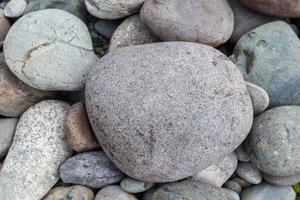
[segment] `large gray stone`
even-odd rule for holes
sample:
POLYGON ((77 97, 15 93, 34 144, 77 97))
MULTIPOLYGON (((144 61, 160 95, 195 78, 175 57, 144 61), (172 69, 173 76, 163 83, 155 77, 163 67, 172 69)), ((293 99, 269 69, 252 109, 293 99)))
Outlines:
POLYGON ((69 91, 78 90, 84 87, 85 82, 90 69, 96 58, 93 50, 92 43, 89 32, 86 26, 80 19, 69 13, 58 9, 46 9, 29 13, 18 20, 11 28, 6 37, 4 45, 4 54, 6 63, 12 72, 21 80, 32 87, 43 90, 62 90, 69 91))
POLYGON ((262 177, 260 171, 253 165, 251 163, 239 162, 238 166, 235 173, 240 177, 244 179, 246 181, 252 184, 257 184, 261 183, 262 179, 262 177))
POLYGON ((19 199, 26 200, 40 200, 54 185, 59 180, 58 171, 59 167, 64 161, 71 154, 71 150, 68 145, 63 130, 63 120, 69 107, 65 102, 53 100, 46 100, 48 101, 43 101, 29 108, 21 117, 18 123, 12 145, 3 164, 0 179, 0 200, 15 200, 19 199))
POLYGON ((283 106, 271 109, 263 113, 255 118, 252 129, 247 138, 245 146, 248 152, 252 162, 255 165, 264 173, 274 176, 290 176, 300 172, 300 148, 299 144, 300 140, 300 106, 283 106))
POLYGON ((190 176, 215 163, 235 149, 244 139, 251 128, 253 115, 252 105, 243 78, 235 66, 220 52, 209 46, 200 44, 183 42, 166 42, 120 48, 101 58, 90 74, 86 87, 86 102, 88 115, 95 133, 103 149, 118 168, 133 178, 150 182, 165 182, 177 180, 190 176))
POLYGON ((300 54, 300 42, 297 36, 288 24, 284 22, 278 21, 263 25, 245 34, 238 42, 234 50, 234 53, 232 59, 239 68, 243 75, 245 80, 253 83, 263 88, 268 94, 270 98, 270 107, 273 107, 283 105, 291 105, 300 104, 300 91, 297 86, 300 84, 300 56, 296 56, 300 54))
POLYGON ((15 128, 17 124, 18 120, 17 118, 4 118, 0 119, 0 159, 5 156, 11 145, 14 134, 15 128))
POLYGON ((178 0, 147 0, 143 5, 141 12, 141 18, 154 34, 164 41, 184 41, 197 42, 210 45, 215 47, 226 42, 230 37, 233 31, 234 21, 233 13, 227 1, 228 0, 184 0, 186 1, 178 0))

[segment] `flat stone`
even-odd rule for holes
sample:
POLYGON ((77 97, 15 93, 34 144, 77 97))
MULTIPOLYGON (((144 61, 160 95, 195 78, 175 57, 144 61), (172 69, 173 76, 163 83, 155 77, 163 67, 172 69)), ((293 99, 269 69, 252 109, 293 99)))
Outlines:
POLYGON ((114 185, 110 185, 105 187, 99 191, 95 198, 95 200, 138 200, 135 196, 126 192, 122 190, 120 186, 114 185))
POLYGON ((116 166, 132 178, 149 182, 168 182, 182 179, 195 174, 215 163, 231 152, 244 140, 252 125, 253 109, 243 78, 233 63, 220 52, 209 46, 200 44, 184 42, 165 42, 121 48, 111 52, 100 59, 97 65, 93 68, 86 86, 86 101, 87 111, 91 124, 101 146, 116 166))
POLYGON ((260 171, 254 166, 251 163, 239 162, 238 166, 236 170, 236 174, 242 178, 246 181, 252 184, 257 184, 261 183, 262 179, 262 177, 260 171))
POLYGON ((17 124, 18 120, 17 118, 1 118, 0 121, 0 159, 5 156, 9 149, 11 145, 14 134, 15 128, 17 124))
POLYGON ((239 177, 235 177, 231 180, 237 182, 242 188, 246 188, 250 186, 251 186, 251 184, 243 179, 239 177))
POLYGON ((274 176, 288 176, 300 173, 300 148, 299 144, 300 138, 300 106, 284 106, 280 107, 277 107, 266 111, 255 118, 252 129, 246 140, 245 146, 253 164, 259 168, 259 170, 266 174, 274 176))
POLYGON ((231 57, 233 61, 242 73, 246 81, 253 83, 263 88, 268 94, 270 98, 270 107, 274 107, 284 105, 300 105, 300 91, 297 86, 300 84, 300 57, 295 55, 300 54, 300 42, 298 37, 287 23, 281 21, 277 21, 263 25, 245 34, 238 42, 231 57))
POLYGON ((10 148, 3 165, 0 178, 0 199, 40 200, 55 184, 59 180, 58 171, 59 167, 71 154, 71 150, 68 145, 63 130, 63 120, 68 109, 69 105, 64 102, 55 100, 45 100, 29 108, 21 117, 18 123, 12 145, 10 148))
POLYGON ((244 143, 242 143, 235 151, 237 155, 239 161, 245 162, 249 162, 251 160, 244 147, 244 143))
POLYGON ((94 195, 93 191, 89 188, 83 186, 75 185, 76 186, 66 187, 57 187, 50 190, 49 193, 41 200, 94 200, 94 195))
POLYGON ((6 17, 5 17, 3 9, 0 9, 0 28, 1 26, 0 31, 0 41, 3 41, 4 40, 6 35, 10 28, 10 23, 6 17))
POLYGON ((28 3, 24 0, 10 0, 6 6, 5 5, 4 12, 5 16, 11 18, 16 18, 22 16, 25 11, 27 4, 28 3))
POLYGON ((64 122, 65 134, 67 135, 68 141, 72 149, 76 151, 77 152, 84 152, 94 150, 98 148, 100 148, 99 144, 92 131, 89 124, 88 117, 86 112, 85 105, 81 102, 79 102, 75 104, 71 106, 71 107, 67 113, 64 122))
POLYGON ((127 177, 121 181, 120 185, 123 190, 129 193, 139 193, 147 191, 149 189, 155 185, 155 183, 151 183, 137 180, 129 177, 127 177))
POLYGON ((115 167, 114 165, 105 154, 104 152, 98 151, 92 151, 94 152, 89 152, 78 154, 70 158, 64 163, 60 166, 60 176, 62 180, 66 183, 70 183, 75 184, 84 185, 95 188, 100 188, 120 181, 124 178, 124 174, 115 167))
POLYGON ((113 34, 112 38, 110 41, 109 51, 111 51, 118 48, 130 46, 135 45, 145 44, 152 43, 160 41, 141 20, 139 16, 140 15, 133 15, 124 20, 118 27, 113 34))
POLYGON ((106 0, 85 0, 86 7, 89 13, 94 16, 101 19, 117 19, 125 17, 135 13, 139 11, 144 1, 145 0, 128 0, 124 1, 106 0))
POLYGON ((246 82, 247 89, 249 93, 252 103, 253 107, 254 115, 257 115, 261 113, 267 109, 269 105, 270 99, 269 101, 269 97, 266 91, 262 88, 252 83, 248 82, 246 82))
POLYGON ((240 0, 243 4, 252 9, 256 11, 270 15, 272 15, 282 17, 290 17, 288 18, 296 17, 300 17, 300 1, 296 0, 271 0, 273 1, 267 0, 240 0))
POLYGON ((6 65, 3 54, 2 52, 0 55, 0 114, 8 117, 17 117, 21 115, 27 108, 37 103, 42 100, 54 98, 57 95, 53 92, 43 91, 37 90, 25 84, 14 75, 12 73, 6 65))
POLYGON ((242 188, 239 183, 233 180, 228 180, 224 185, 224 187, 232 190, 239 194, 242 190, 242 188))
POLYGON ((297 174, 289 176, 271 176, 266 174, 262 174, 265 181, 271 184, 281 186, 290 186, 296 184, 300 182, 300 174, 297 174))
POLYGON ((275 200, 295 200, 296 196, 296 194, 293 189, 292 187, 288 186, 283 187, 275 186, 265 183, 260 184, 252 186, 248 188, 243 190, 241 194, 241 200, 268 200, 266 199, 275 200))
POLYGON ((89 32, 86 26, 80 19, 69 13, 58 9, 46 9, 29 13, 18 20, 10 30, 6 37, 4 45, 4 54, 6 63, 12 72, 21 80, 32 87, 43 90, 50 90, 73 91, 83 88, 88 74, 92 65, 94 64, 96 57, 93 51, 92 43, 89 32))
POLYGON ((204 182, 213 185, 220 187, 229 179, 236 169, 238 163, 236 154, 233 152, 227 156, 219 162, 216 164, 212 165, 207 168, 203 170, 202 170, 195 175, 191 177, 191 180, 204 182))
POLYGON ((145 2, 141 10, 141 18, 154 34, 164 41, 182 41, 197 42, 210 45, 216 47, 226 42, 230 37, 233 31, 234 21, 233 13, 227 1, 228 0, 212 0, 208 1, 204 0, 188 0, 184 1, 180 0, 150 0, 145 2))
POLYGON ((94 29, 95 29, 97 33, 109 39, 111 38, 114 32, 122 21, 120 20, 107 20, 101 19, 103 20, 98 20, 94 25, 94 29))

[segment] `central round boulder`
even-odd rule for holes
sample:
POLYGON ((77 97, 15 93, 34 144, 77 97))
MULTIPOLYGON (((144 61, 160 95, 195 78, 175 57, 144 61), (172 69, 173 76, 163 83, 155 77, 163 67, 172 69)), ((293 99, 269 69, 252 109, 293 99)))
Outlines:
POLYGON ((166 42, 121 48, 102 57, 90 73, 86 87, 86 103, 88 115, 93 129, 103 149, 115 165, 126 174, 134 178, 150 182, 170 182, 188 177, 213 164, 234 150, 245 138, 250 130, 253 119, 253 107, 242 76, 234 64, 225 56, 217 50, 206 45, 186 42, 166 42))

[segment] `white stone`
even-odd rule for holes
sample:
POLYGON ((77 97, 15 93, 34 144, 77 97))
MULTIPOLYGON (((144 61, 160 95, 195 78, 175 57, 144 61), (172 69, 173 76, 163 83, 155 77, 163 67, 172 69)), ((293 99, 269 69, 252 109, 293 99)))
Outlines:
POLYGON ((27 6, 27 2, 24 0, 10 0, 6 6, 5 5, 4 12, 5 16, 11 18, 15 18, 19 17, 23 15, 27 6))

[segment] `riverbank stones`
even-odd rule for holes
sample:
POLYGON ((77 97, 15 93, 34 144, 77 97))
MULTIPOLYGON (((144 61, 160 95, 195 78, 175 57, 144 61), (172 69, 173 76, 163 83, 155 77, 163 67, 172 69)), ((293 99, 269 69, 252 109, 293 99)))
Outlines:
POLYGON ((270 103, 269 107, 272 107, 284 105, 296 105, 300 104, 300 92, 297 86, 300 82, 300 57, 296 56, 296 55, 300 54, 300 42, 297 36, 287 23, 280 21, 273 22, 263 25, 245 34, 238 42, 231 57, 233 61, 241 71, 246 81, 253 83, 263 88, 268 94, 270 98, 270 103))
POLYGON ((86 26, 80 19, 69 13, 62 10, 54 9, 46 9, 29 13, 18 20, 11 28, 6 37, 4 45, 4 54, 6 63, 12 72, 21 80, 32 87, 42 90, 53 90, 72 91, 81 89, 84 85, 88 74, 96 58, 93 50, 92 43, 89 32, 86 26))
POLYGON ((13 139, 14 133, 18 120, 17 118, 0 118, 0 159, 5 156, 8 151, 13 139))
POLYGON ((126 192, 122 190, 120 186, 114 185, 109 185, 100 190, 97 194, 95 198, 95 200, 138 200, 135 196, 126 192))
POLYGON ((78 154, 76 156, 69 158, 66 162, 61 165, 60 170, 60 176, 62 180, 66 183, 70 183, 75 184, 84 185, 95 188, 100 188, 120 181, 124 178, 124 174, 116 168, 113 164, 105 154, 104 152, 98 151, 89 152, 78 154))
POLYGON ((41 200, 94 200, 94 195, 93 191, 89 188, 83 186, 75 185, 76 186, 66 187, 56 187, 50 190, 49 193, 41 200))
POLYGON ((258 167, 259 170, 266 174, 273 176, 290 176, 300 172, 300 149, 299 145, 300 137, 300 106, 283 106, 271 109, 263 113, 255 118, 252 129, 247 138, 245 146, 253 164, 258 167))
POLYGON ((120 48, 101 58, 90 74, 86 87, 86 100, 87 112, 94 131, 101 146, 116 166, 132 178, 149 182, 169 182, 188 177, 208 167, 219 160, 232 151, 243 141, 250 130, 252 124, 253 112, 252 105, 243 78, 233 63, 221 53, 209 46, 200 44, 184 42, 166 42, 120 48))
POLYGON ((58 171, 59 166, 71 155, 71 150, 68 145, 63 130, 63 120, 69 107, 67 103, 55 100, 45 100, 29 108, 21 117, 18 123, 12 145, 10 148, 2 167, 0 179, 0 199, 12 199, 35 200, 40 200, 54 185, 59 180, 58 171))
POLYGON ((182 0, 164 0, 162 1, 150 0, 145 2, 141 10, 141 18, 154 34, 164 41, 182 41, 197 42, 210 45, 216 47, 226 42, 232 34, 234 23, 233 13, 227 1, 225 0, 213 0, 209 1, 201 0, 196 1, 192 0, 180 1, 182 0))
POLYGON ((235 172, 236 174, 237 175, 246 181, 252 184, 257 184, 261 183, 262 179, 262 176, 259 170, 254 166, 250 163, 240 162, 239 163, 235 172))
POLYGON ((3 41, 4 40, 6 35, 10 28, 10 23, 6 17, 5 17, 3 9, 0 9, 0 28, 1 26, 0 31, 0 41, 3 41))
POLYGON ((137 180, 135 179, 129 178, 131 177, 127 177, 121 181, 120 185, 123 190, 129 193, 139 193, 144 192, 148 190, 155 185, 155 183, 151 183, 137 180))
POLYGON ((4 12, 5 16, 9 18, 16 18, 22 16, 25 11, 27 4, 28 3, 24 0, 10 0, 6 6, 5 5, 4 12))

